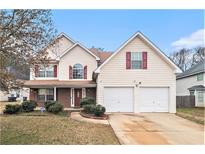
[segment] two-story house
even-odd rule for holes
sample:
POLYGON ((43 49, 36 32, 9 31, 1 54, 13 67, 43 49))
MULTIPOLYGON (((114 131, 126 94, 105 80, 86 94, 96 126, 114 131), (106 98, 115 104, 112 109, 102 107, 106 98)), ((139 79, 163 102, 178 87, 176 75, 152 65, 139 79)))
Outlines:
POLYGON ((177 92, 176 90, 177 96, 181 96, 194 95, 195 97, 195 106, 200 107, 205 107, 205 61, 203 61, 195 65, 189 69, 182 73, 178 75, 177 76, 177 83, 176 81, 177 87, 177 92))
POLYGON ((168 57, 147 38, 141 33, 141 32, 137 32, 122 45, 112 54, 109 52, 100 52, 92 49, 88 49, 81 44, 73 40, 64 34, 59 35, 56 40, 55 45, 47 48, 50 58, 49 65, 43 66, 40 64, 36 65, 35 70, 31 70, 30 81, 25 82, 25 86, 30 88, 30 100, 36 100, 40 105, 47 100, 56 100, 63 103, 64 107, 79 107, 81 98, 86 97, 94 97, 97 103, 105 106, 108 113, 109 112, 170 112, 174 113, 176 110, 176 73, 180 73, 181 71, 168 57), (57 47, 57 49, 52 49, 57 47))
POLYGON ((30 81, 25 82, 25 86, 30 88, 30 100, 34 100, 37 101, 39 106, 43 106, 43 103, 48 100, 56 100, 62 103, 66 108, 73 107, 80 107, 80 99, 84 97, 96 97, 96 83, 93 79, 93 72, 97 69, 98 65, 106 59, 111 53, 109 52, 101 52, 93 49, 92 48, 93 52, 88 49, 81 44, 72 40, 73 39, 62 33, 56 38, 55 42, 46 49, 48 54, 49 60, 48 64, 46 63, 45 65, 39 64, 36 65, 34 71, 32 68, 30 71, 30 81), (98 58, 97 53, 99 56, 98 58))

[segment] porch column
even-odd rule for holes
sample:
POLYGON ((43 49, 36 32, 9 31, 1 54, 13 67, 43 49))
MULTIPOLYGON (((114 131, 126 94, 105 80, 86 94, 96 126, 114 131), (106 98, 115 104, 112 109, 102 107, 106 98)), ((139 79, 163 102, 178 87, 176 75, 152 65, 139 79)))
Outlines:
POLYGON ((54 87, 54 101, 56 101, 56 87, 54 87))

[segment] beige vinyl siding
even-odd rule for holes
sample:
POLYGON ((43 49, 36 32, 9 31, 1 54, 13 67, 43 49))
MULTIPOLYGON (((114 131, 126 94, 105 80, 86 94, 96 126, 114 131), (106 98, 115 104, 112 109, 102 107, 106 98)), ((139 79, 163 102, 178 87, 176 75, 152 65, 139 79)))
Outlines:
POLYGON ((129 43, 105 65, 101 69, 97 82, 97 101, 99 104, 103 104, 103 90, 105 86, 129 86, 134 87, 135 107, 135 112, 139 112, 139 103, 140 99, 139 96, 140 91, 139 87, 169 87, 169 96, 170 96, 169 100, 170 112, 175 112, 176 100, 175 102, 176 92, 176 77, 174 73, 174 69, 170 67, 170 65, 165 62, 157 53, 157 52, 152 49, 143 41, 138 36, 129 43), (141 52, 145 51, 148 53, 147 58, 148 58, 147 63, 147 69, 129 70, 126 69, 126 51, 133 52, 141 52), (142 84, 137 87, 135 85, 140 82, 142 84))
MULTIPOLYGON (((67 49, 73 45, 73 43, 65 37, 60 37, 62 38, 57 39, 55 44, 55 48, 54 45, 47 48, 48 56, 50 59, 54 59, 59 58, 60 55, 67 49)), ((56 79, 54 78, 35 78, 34 70, 32 69, 30 69, 30 80, 38 79, 41 80, 56 79)))
MULTIPOLYGON (((177 91, 176 89, 177 96, 183 96, 188 95, 190 94, 188 88, 193 87, 191 86, 201 85, 205 85, 205 84, 204 80, 201 81, 197 81, 197 75, 193 75, 193 76, 186 77, 181 79, 177 79, 176 83, 177 87, 177 91)), ((205 79, 205 73, 202 75, 204 75, 204 79, 205 79)))
POLYGON ((92 76, 93 72, 97 67, 97 63, 95 57, 94 57, 78 45, 71 50, 62 57, 59 63, 59 69, 60 67, 58 74, 59 72, 59 80, 69 80, 69 67, 71 64, 72 68, 74 64, 79 63, 84 66, 87 65, 87 80, 92 80, 92 76))
POLYGON ((61 37, 61 38, 56 40, 56 42, 55 46, 51 46, 51 47, 47 49, 48 54, 49 52, 49 56, 52 60, 53 59, 59 58, 60 55, 66 51, 66 49, 67 49, 73 45, 74 43, 69 40, 65 37, 61 37))

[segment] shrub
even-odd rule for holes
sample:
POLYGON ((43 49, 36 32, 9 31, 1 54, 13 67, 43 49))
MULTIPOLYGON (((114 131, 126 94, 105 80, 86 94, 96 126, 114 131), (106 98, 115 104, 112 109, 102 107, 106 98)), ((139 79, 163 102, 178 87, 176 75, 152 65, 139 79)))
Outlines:
POLYGON ((62 111, 63 111, 63 105, 59 103, 54 103, 54 104, 49 106, 48 111, 49 112, 56 114, 62 111))
POLYGON ((101 105, 96 105, 98 106, 91 104, 89 105, 85 105, 83 106, 84 112, 90 114, 94 114, 96 116, 102 116, 105 112, 106 111, 105 107, 101 105))
POLYGON ((50 106, 55 105, 53 104, 57 103, 57 101, 46 101, 44 104, 44 105, 46 109, 47 110, 48 110, 50 106))
POLYGON ((87 98, 82 98, 80 102, 80 106, 83 107, 85 105, 95 105, 95 99, 91 97, 85 97, 87 98))
POLYGON ((37 104, 36 102, 31 100, 32 101, 24 101, 22 104, 22 111, 25 112, 29 112, 34 111, 34 108, 36 108, 37 104))
POLYGON ((94 112, 95 116, 102 116, 105 112, 106 111, 105 107, 101 105, 97 105, 95 108, 95 114, 94 112))
POLYGON ((95 112, 95 110, 96 106, 92 104, 88 104, 90 105, 85 105, 83 106, 84 112, 88 113, 89 114, 94 114, 95 112))
POLYGON ((21 111, 21 105, 15 104, 17 105, 12 105, 8 104, 7 106, 6 104, 6 107, 4 111, 2 111, 6 114, 14 114, 21 111))

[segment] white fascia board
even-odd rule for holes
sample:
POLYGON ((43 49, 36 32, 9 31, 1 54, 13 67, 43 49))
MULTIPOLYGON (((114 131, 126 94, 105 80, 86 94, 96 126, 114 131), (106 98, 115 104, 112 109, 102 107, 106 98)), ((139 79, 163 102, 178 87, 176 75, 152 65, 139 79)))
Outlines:
POLYGON ((136 37, 139 35, 142 39, 143 39, 153 48, 165 59, 168 63, 169 64, 173 67, 175 68, 175 73, 180 73, 182 72, 180 68, 165 55, 161 50, 157 47, 148 39, 140 32, 139 31, 137 32, 132 36, 124 43, 106 60, 100 67, 99 66, 95 72, 96 73, 100 73, 100 69, 109 61, 123 48, 136 37))
POLYGON ((60 56, 61 59, 67 52, 68 52, 72 49, 78 44, 76 43, 74 44, 63 52, 60 56))
POLYGON ((73 43, 75 44, 77 42, 75 41, 70 37, 64 33, 62 32, 56 37, 59 38, 63 36, 69 40, 73 43))
POLYGON ((81 44, 82 43, 77 42, 78 45, 84 49, 89 53, 97 59, 95 60, 100 60, 100 58, 91 52, 88 48, 81 44))
POLYGON ((66 50, 65 49, 65 53, 64 51, 60 56, 61 59, 65 54, 71 50, 76 46, 79 45, 81 47, 94 57, 95 57, 96 60, 100 60, 100 58, 95 55, 89 50, 88 49, 78 42, 76 42, 76 43, 66 50))

